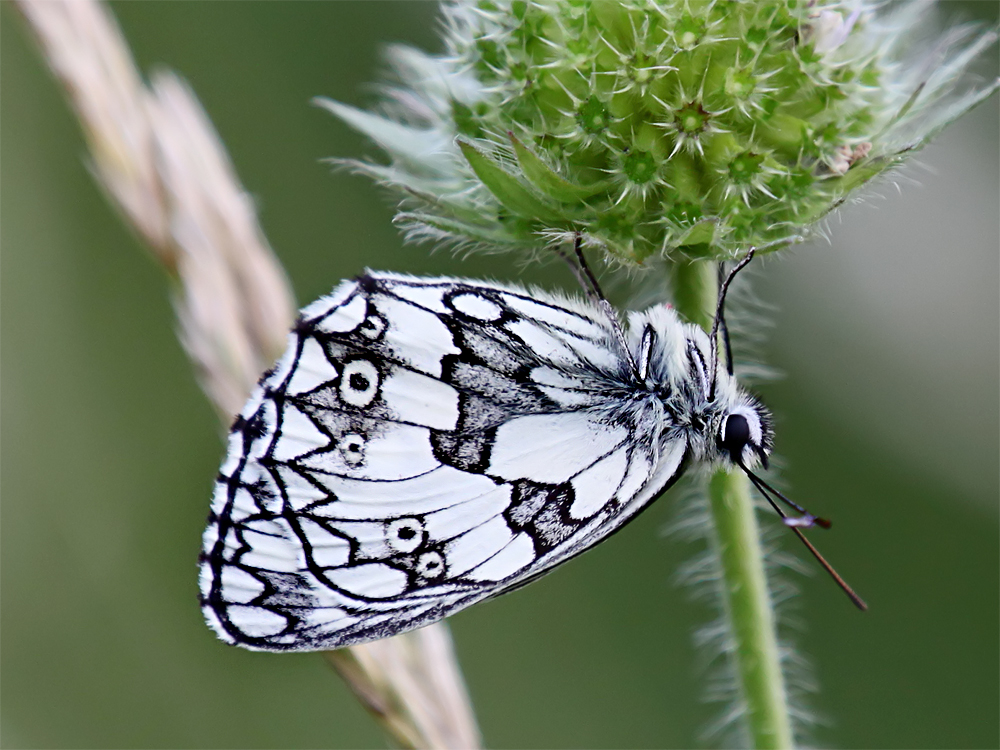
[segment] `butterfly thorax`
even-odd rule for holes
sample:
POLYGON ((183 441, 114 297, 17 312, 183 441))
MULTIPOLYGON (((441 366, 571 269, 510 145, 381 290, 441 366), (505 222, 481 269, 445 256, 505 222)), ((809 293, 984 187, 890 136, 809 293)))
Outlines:
POLYGON ((656 436, 659 446, 671 445, 680 440, 686 443, 689 461, 713 463, 730 460, 721 443, 726 420, 732 415, 741 415, 750 423, 754 448, 745 458, 748 464, 758 460, 760 451, 770 453, 773 439, 770 417, 765 408, 737 382, 721 363, 717 363, 713 384, 710 372, 711 350, 709 338, 701 328, 681 321, 673 309, 666 305, 660 305, 630 316, 630 347, 643 379, 642 388, 660 403, 661 408, 648 407, 651 412, 662 411, 662 416, 656 436))

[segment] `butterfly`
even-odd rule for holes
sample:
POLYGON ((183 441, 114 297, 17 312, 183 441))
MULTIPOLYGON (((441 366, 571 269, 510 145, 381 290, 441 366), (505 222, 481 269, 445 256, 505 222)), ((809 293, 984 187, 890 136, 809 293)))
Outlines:
MULTIPOLYGON (((769 412, 719 364, 709 336, 664 304, 630 314, 624 326, 606 303, 477 281, 368 272, 302 309, 282 359, 265 375, 231 429, 226 457, 217 479, 200 562, 200 591, 204 617, 222 640, 258 651, 324 650, 366 642, 423 626, 482 600, 519 587, 595 545, 636 516, 695 463, 733 463, 748 472, 767 461, 774 439, 769 412)), ((792 526, 825 522, 808 514, 786 520, 792 526)))

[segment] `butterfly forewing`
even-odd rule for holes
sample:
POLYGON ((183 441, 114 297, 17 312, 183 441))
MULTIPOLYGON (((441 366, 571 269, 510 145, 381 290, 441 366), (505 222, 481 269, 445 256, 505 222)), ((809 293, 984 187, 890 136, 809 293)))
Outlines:
POLYGON ((678 474, 686 449, 681 440, 664 449, 641 437, 635 409, 628 408, 633 368, 603 312, 583 303, 479 282, 373 274, 345 284, 303 310, 284 357, 263 380, 231 431, 228 456, 219 475, 203 547, 201 585, 205 616, 224 640, 263 650, 332 649, 414 628, 519 584, 582 551, 622 525, 678 474))

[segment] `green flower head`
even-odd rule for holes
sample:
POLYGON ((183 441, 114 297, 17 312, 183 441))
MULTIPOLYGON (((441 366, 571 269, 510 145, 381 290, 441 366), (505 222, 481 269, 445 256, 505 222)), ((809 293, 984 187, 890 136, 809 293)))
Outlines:
POLYGON ((729 259, 752 244, 767 251, 804 239, 814 225, 864 183, 897 164, 949 122, 988 96, 997 85, 967 83, 969 64, 997 40, 995 33, 964 25, 927 44, 918 27, 927 22, 928 4, 913 2, 884 15, 862 0, 833 3, 779 0, 457 0, 444 5, 447 53, 437 57, 399 46, 390 53, 400 80, 379 116, 328 100, 322 103, 349 124, 373 138, 391 159, 389 165, 353 161, 349 164, 402 194, 399 222, 411 238, 526 250, 578 235, 624 264, 640 264, 651 256, 729 259))

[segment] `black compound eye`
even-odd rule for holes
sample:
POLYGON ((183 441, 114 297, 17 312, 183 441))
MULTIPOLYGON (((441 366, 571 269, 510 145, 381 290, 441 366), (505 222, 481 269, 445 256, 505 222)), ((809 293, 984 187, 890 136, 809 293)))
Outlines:
POLYGON ((732 461, 738 464, 742 459, 743 450, 750 441, 750 427, 746 418, 739 414, 731 414, 726 419, 720 444, 721 448, 729 453, 732 461))

